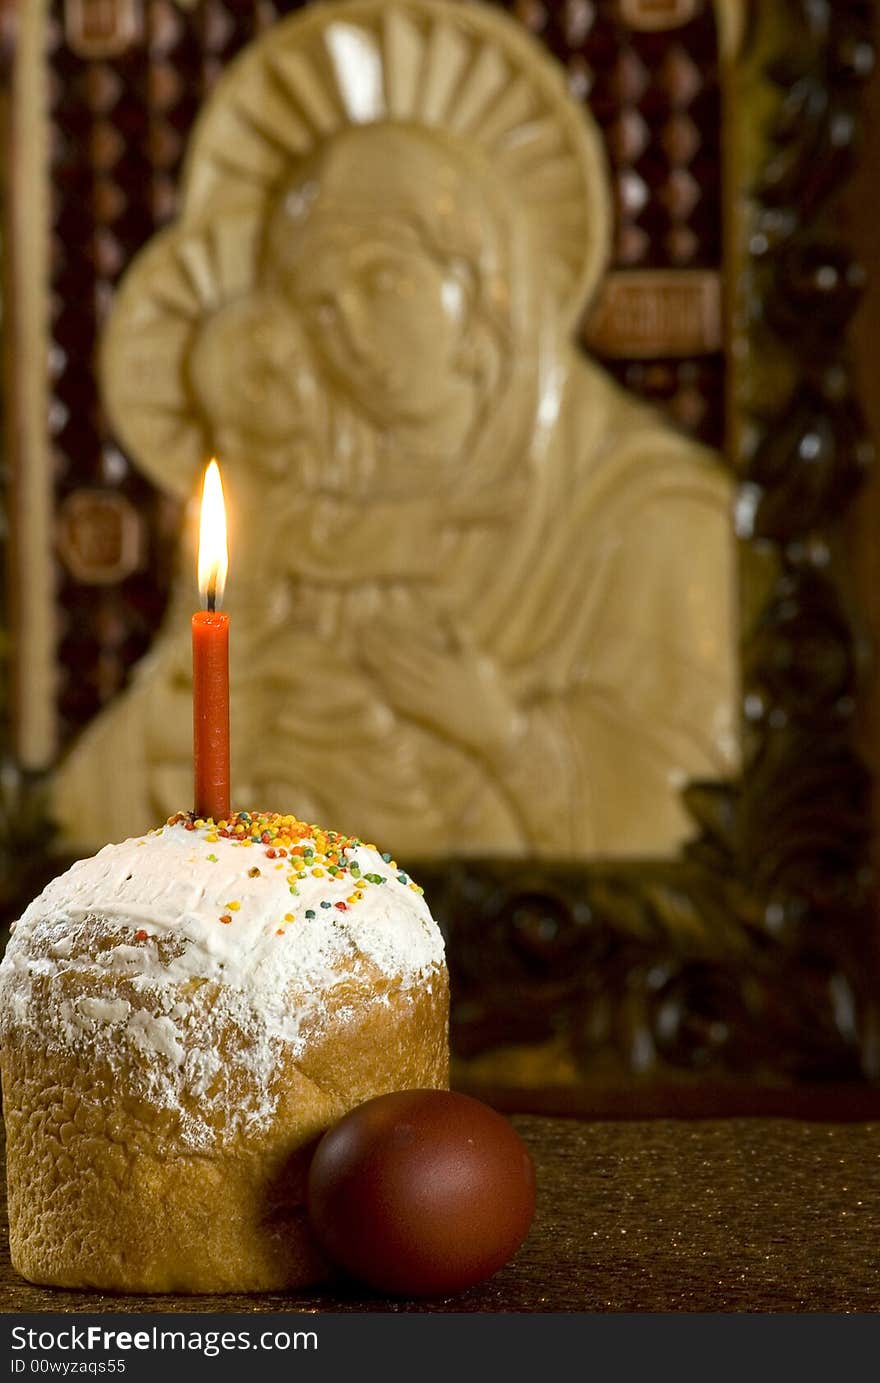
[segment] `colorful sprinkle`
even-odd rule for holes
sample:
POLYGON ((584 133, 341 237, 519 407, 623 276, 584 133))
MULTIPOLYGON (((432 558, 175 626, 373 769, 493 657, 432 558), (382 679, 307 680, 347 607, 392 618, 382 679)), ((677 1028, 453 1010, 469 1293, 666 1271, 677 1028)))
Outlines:
POLYGON ((135 941, 144 941, 148 939, 148 935, 147 931, 143 929, 139 929, 135 934, 135 941))
MULTIPOLYGON (((363 900, 367 885, 383 885, 390 876, 419 894, 424 892, 397 864, 390 852, 381 852, 381 859, 390 869, 389 876, 374 871, 362 873, 355 851, 362 847, 375 853, 376 846, 363 844, 359 837, 345 836, 301 821, 293 815, 264 812, 237 812, 218 822, 187 812, 181 812, 167 819, 168 826, 180 825, 187 830, 204 832, 202 838, 210 844, 228 838, 233 845, 250 846, 260 844, 267 859, 275 861, 275 870, 285 871, 290 895, 298 895, 298 880, 329 877, 328 881, 337 884, 348 878, 351 891, 345 901, 320 900, 320 909, 345 911, 363 900)), ((226 902, 220 921, 228 926, 243 904, 234 899, 226 902)), ((246 872, 250 879, 261 877, 261 868, 254 866, 246 872)), ((311 907, 305 914, 311 920, 318 914, 311 907)), ((219 862, 216 853, 206 856, 211 863, 219 862)), ((285 922, 294 920, 293 914, 285 914, 285 922)))

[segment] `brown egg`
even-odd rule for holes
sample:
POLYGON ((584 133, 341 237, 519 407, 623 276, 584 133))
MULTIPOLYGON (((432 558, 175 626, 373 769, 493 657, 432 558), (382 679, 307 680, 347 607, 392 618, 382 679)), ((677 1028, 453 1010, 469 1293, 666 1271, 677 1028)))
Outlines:
POLYGON ((308 1208, 314 1232, 328 1257, 364 1283, 387 1293, 420 1296, 456 1293, 489 1277, 511 1257, 527 1234, 536 1208, 534 1167, 522 1141, 505 1118, 485 1104, 461 1094, 438 1090, 419 1090, 381 1095, 354 1109, 324 1135, 315 1152, 308 1179, 308 1208))

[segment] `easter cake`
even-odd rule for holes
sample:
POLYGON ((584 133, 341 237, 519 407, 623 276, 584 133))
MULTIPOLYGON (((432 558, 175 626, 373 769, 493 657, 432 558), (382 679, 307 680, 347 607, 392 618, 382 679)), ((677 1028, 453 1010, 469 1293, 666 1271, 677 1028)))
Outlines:
POLYGON ((19 1272, 36 1283, 132 1292, 235 1292, 302 1287, 325 1277, 328 1268, 308 1225, 303 1202, 310 1156, 319 1137, 349 1110, 383 1092, 448 1085, 448 983, 442 937, 416 883, 377 847, 277 814, 241 812, 218 824, 181 813, 156 830, 105 848, 52 881, 15 924, 0 971, 0 1034, 12 1259, 19 1272))

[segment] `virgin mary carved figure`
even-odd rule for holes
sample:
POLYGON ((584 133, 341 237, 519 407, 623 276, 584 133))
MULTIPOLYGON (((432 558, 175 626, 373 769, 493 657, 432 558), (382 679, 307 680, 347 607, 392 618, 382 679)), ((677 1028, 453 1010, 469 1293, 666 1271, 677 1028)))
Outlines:
MULTIPOLYGON (((726 776, 734 766, 733 563, 728 484, 719 462, 622 391, 573 345, 574 329, 604 270, 610 229, 609 185, 596 130, 567 94, 560 71, 518 26, 489 8, 415 0, 319 5, 277 25, 230 66, 205 109, 191 142, 179 221, 141 253, 122 284, 105 342, 102 378, 117 432, 148 475, 172 492, 189 495, 209 454, 221 458, 233 522, 230 584, 234 796, 241 804, 283 808, 377 840, 408 856, 469 853, 578 857, 668 853, 689 834, 679 793, 689 778, 726 776)), ((70 840, 84 846, 143 830, 187 802, 191 786, 189 630, 193 562, 187 539, 166 623, 127 692, 88 729, 59 772, 55 811, 70 840)))

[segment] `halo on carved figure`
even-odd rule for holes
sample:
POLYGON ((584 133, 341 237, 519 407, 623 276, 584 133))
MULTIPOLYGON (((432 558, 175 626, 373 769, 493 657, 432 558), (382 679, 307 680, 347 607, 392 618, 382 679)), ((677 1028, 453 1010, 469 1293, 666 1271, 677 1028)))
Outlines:
POLYGON ((183 496, 208 445, 184 367, 199 323, 225 303, 251 290, 256 280, 259 236, 279 191, 331 140, 349 130, 386 124, 434 133, 483 162, 527 224, 533 255, 541 270, 543 291, 554 297, 556 318, 563 330, 572 330, 600 281, 609 253, 612 219, 609 179, 599 129, 567 92, 564 73, 520 25, 496 10, 438 0, 353 0, 316 6, 280 22, 228 66, 198 121, 188 150, 178 222, 143 251, 122 282, 103 341, 101 370, 107 407, 119 436, 154 482, 183 496))
POLYGON ((388 122, 434 129, 479 149, 518 204, 533 218, 547 269, 554 274, 574 318, 583 310, 607 260, 611 223, 609 183, 601 137, 593 122, 567 91, 563 71, 517 22, 484 5, 466 6, 446 0, 353 0, 314 7, 281 22, 234 61, 219 81, 196 126, 184 174, 183 219, 199 218, 242 200, 269 196, 294 163, 347 127, 388 122))

